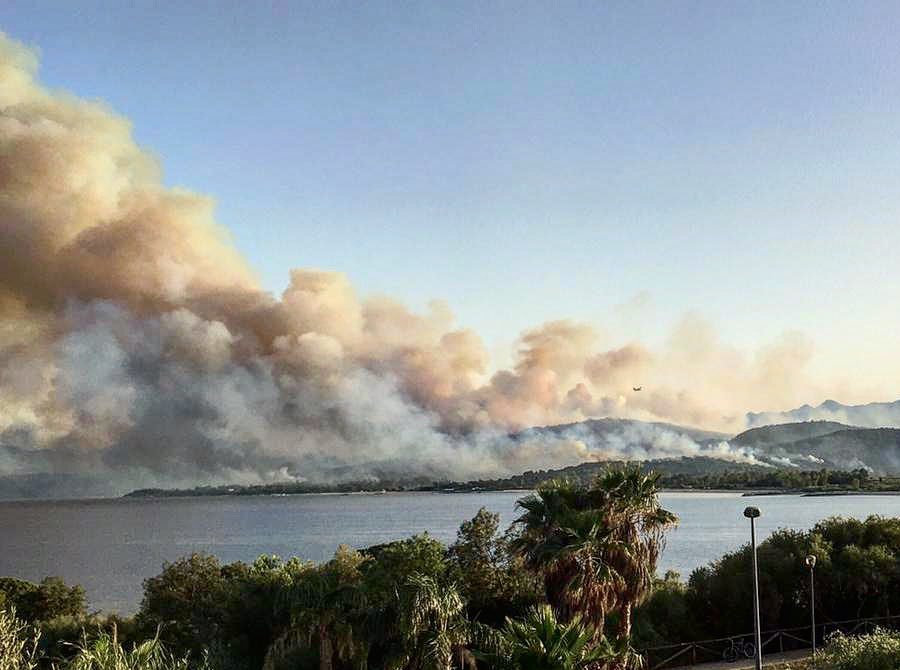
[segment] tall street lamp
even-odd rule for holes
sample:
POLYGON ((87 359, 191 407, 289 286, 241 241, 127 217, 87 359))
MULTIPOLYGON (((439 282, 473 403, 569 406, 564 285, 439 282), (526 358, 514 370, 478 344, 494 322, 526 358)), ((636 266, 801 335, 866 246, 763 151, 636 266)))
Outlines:
POLYGON ((810 572, 810 605, 811 627, 811 643, 813 655, 816 653, 816 635, 815 612, 814 572, 814 570, 816 563, 816 555, 809 555, 805 558, 805 562, 810 572))
POLYGON ((753 580, 754 612, 754 626, 756 654, 755 666, 756 670, 762 670, 762 650, 760 618, 758 571, 756 540, 755 521, 761 514, 759 509, 753 506, 745 508, 743 515, 750 519, 751 529, 751 537, 753 580))

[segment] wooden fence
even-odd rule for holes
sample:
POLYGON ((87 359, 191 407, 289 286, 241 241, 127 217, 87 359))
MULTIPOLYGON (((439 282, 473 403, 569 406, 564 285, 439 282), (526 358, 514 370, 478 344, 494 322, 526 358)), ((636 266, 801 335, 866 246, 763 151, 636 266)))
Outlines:
MULTIPOLYGON (((723 660, 726 651, 734 646, 753 642, 754 636, 751 632, 727 637, 647 648, 640 650, 645 660, 647 670, 656 670, 723 660)), ((817 623, 815 633, 817 645, 822 643, 828 635, 838 631, 849 634, 870 632, 877 627, 888 628, 900 628, 900 616, 890 616, 817 623)), ((763 654, 777 653, 811 647, 811 625, 793 628, 765 631, 761 634, 763 654)))

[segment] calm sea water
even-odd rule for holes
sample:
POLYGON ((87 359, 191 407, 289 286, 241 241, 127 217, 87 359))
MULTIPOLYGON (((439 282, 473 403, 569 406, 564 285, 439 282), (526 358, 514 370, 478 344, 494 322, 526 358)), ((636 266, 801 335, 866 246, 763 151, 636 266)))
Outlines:
MULTIPOLYGON (((295 555, 314 560, 328 559, 340 543, 363 547, 425 531, 444 541, 452 541, 461 522, 472 517, 482 505, 500 514, 505 525, 515 517, 515 503, 522 491, 461 494, 415 493, 222 498, 124 499, 0 503, 0 575, 36 580, 52 574, 85 587, 92 608, 124 612, 134 611, 140 599, 142 579, 159 573, 163 563, 196 551, 209 552, 224 561, 251 560, 261 554, 295 555)), ((680 515, 681 526, 670 534, 660 570, 675 569, 686 577, 692 570, 747 542, 750 530, 741 510, 750 503, 762 510, 759 528, 762 537, 781 527, 804 529, 832 514, 864 518, 872 513, 900 517, 900 496, 799 497, 787 496, 743 498, 738 493, 662 493, 663 505, 680 515)))

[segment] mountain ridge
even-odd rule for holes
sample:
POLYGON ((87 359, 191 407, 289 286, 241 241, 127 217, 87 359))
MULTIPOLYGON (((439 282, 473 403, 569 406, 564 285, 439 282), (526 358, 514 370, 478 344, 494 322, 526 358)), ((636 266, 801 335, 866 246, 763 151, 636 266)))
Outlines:
POLYGON ((750 428, 789 423, 821 420, 834 421, 862 428, 900 428, 900 400, 852 405, 846 405, 830 398, 815 406, 805 404, 792 410, 769 412, 747 412, 746 417, 746 426, 750 428))

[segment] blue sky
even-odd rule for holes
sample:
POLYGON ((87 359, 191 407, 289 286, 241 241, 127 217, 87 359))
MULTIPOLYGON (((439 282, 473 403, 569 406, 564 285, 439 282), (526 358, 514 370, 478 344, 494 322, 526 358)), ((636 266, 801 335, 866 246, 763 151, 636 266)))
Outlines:
POLYGON ((137 139, 161 158, 168 183, 214 195, 219 215, 267 287, 279 293, 294 266, 344 270, 362 293, 387 293, 419 308, 435 297, 448 301, 462 325, 476 328, 492 347, 511 342, 521 330, 552 318, 574 318, 613 326, 622 305, 650 304, 623 329, 648 340, 661 339, 678 315, 693 309, 711 320, 725 340, 750 350, 786 330, 800 330, 815 341, 824 359, 839 357, 848 372, 863 366, 900 372, 894 339, 900 325, 900 113, 900 5, 893 3, 636 3, 304 3, 198 2, 76 3, 8 0, 0 6, 0 29, 40 50, 44 83, 104 101, 133 121, 137 139))

